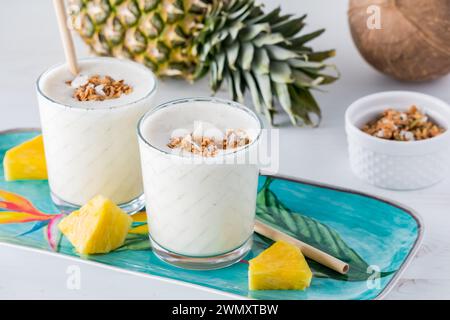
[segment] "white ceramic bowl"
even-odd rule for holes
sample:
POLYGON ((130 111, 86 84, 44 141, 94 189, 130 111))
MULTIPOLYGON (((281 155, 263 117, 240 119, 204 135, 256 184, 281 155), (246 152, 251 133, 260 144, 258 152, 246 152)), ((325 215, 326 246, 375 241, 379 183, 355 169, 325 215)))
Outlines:
POLYGON ((364 97, 356 101, 347 109, 345 117, 350 161, 351 167, 355 175, 369 183, 382 188, 398 190, 410 190, 428 187, 446 178, 450 162, 450 106, 443 101, 428 95, 414 92, 402 91, 392 91, 374 94, 364 97), (420 108, 434 121, 447 130, 442 134, 434 138, 420 141, 403 142, 380 139, 365 133, 360 130, 366 123, 380 115, 386 108, 393 108, 399 110, 406 110, 413 104, 420 108))

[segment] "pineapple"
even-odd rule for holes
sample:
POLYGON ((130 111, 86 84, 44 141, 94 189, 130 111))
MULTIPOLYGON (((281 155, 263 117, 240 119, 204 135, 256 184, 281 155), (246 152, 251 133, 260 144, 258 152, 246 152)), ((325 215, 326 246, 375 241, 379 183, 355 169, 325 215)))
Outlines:
POLYGON ((274 115, 277 111, 275 100, 289 116, 292 123, 296 125, 318 125, 322 112, 309 90, 334 81, 338 78, 323 71, 331 66, 324 63, 325 59, 334 56, 334 50, 316 52, 306 43, 322 34, 324 30, 320 30, 306 34, 299 34, 305 25, 305 16, 294 18, 290 14, 282 15, 279 7, 265 14, 260 5, 251 0, 69 0, 69 11, 72 26, 96 54, 107 56, 126 57, 147 65, 159 76, 176 76, 191 80, 195 80, 210 72, 210 86, 215 93, 225 81, 227 85, 231 98, 242 103, 246 92, 250 92, 255 110, 262 114, 273 124, 274 115))
POLYGON ((309 286, 312 278, 312 273, 306 261, 299 248, 291 244, 285 242, 279 241, 264 251, 255 258, 249 261, 249 290, 303 290, 309 286))
POLYGON ((6 152, 3 161, 5 181, 24 180, 43 180, 47 179, 47 174, 46 161, 44 153, 44 148, 42 135, 40 135, 12 148, 6 152))
POLYGON ((75 248, 79 254, 86 254, 107 253, 121 246, 124 242, 132 223, 132 218, 117 206, 110 200, 100 195, 92 199, 80 209, 73 212, 62 220, 58 226, 61 231, 69 240, 75 248))

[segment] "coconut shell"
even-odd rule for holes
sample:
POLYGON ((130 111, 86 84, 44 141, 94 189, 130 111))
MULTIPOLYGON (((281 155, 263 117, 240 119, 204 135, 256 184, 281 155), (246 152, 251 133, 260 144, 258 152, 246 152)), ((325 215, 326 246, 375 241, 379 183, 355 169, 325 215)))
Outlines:
POLYGON ((435 79, 450 73, 450 0, 350 0, 348 15, 352 37, 358 49, 367 62, 378 70, 395 78, 408 81, 423 81, 435 79), (368 29, 367 22, 371 14, 366 11, 370 5, 376 5, 380 7, 381 19, 381 29, 368 29))

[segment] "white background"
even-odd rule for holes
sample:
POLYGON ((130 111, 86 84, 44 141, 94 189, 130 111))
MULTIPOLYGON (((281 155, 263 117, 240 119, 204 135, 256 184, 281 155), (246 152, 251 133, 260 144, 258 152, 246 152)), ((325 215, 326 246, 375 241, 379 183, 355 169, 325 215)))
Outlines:
MULTIPOLYGON (((361 59, 352 42, 347 23, 347 1, 313 0, 291 1, 265 1, 269 9, 281 3, 284 13, 308 14, 308 31, 324 27, 328 31, 313 43, 316 49, 337 48, 337 56, 334 60, 342 74, 341 80, 334 85, 326 87, 327 93, 316 93, 325 117, 319 129, 281 127, 280 173, 355 189, 397 200, 417 210, 424 218, 426 230, 424 245, 388 298, 394 299, 399 298, 450 298, 450 217, 450 179, 426 190, 410 192, 400 192, 384 191, 368 185, 355 178, 350 171, 347 155, 344 128, 344 111, 351 102, 364 95, 380 91, 406 89, 427 93, 450 102, 450 77, 424 84, 407 84, 392 80, 376 72, 361 59)), ((35 94, 35 78, 48 67, 64 59, 51 0, 1 0, 0 21, 0 130, 19 127, 39 127, 38 109, 35 94)), ((152 280, 81 264, 82 282, 81 290, 67 290, 66 285, 66 266, 74 263, 51 257, 12 248, 0 246, 0 298, 197 298, 216 297, 212 294, 173 285, 158 285, 152 280)), ((163 80, 159 87, 158 102, 179 97, 210 94, 206 80, 191 85, 183 81, 163 80)), ((89 55, 87 48, 77 39, 76 43, 79 56, 89 55)), ((226 97, 225 91, 218 95, 226 97)))

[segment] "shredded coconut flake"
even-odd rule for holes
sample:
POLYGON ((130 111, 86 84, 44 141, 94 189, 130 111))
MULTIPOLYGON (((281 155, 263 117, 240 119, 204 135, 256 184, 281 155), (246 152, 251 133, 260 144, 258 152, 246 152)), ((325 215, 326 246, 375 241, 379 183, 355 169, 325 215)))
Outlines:
POLYGON ((87 75, 79 74, 70 82, 70 86, 75 89, 76 89, 83 86, 88 84, 89 77, 87 75))
POLYGON ((408 141, 422 140, 432 138, 444 132, 446 130, 430 120, 428 117, 415 106, 413 104, 407 111, 403 112, 392 109, 385 110, 381 116, 365 125, 361 130, 375 137, 389 140, 408 141))
POLYGON ((250 144, 251 141, 248 134, 245 130, 239 129, 227 130, 225 134, 217 128, 207 122, 195 121, 192 132, 190 132, 185 129, 177 129, 172 132, 171 137, 167 146, 172 149, 180 148, 181 150, 206 157, 213 157, 217 155, 220 149, 233 149, 250 144))
POLYGON ((124 83, 124 80, 115 80, 109 76, 100 77, 99 75, 88 76, 86 75, 78 75, 74 80, 65 82, 74 89, 73 97, 79 101, 103 101, 103 100, 119 98, 123 94, 128 94, 132 92, 132 87, 124 83))

